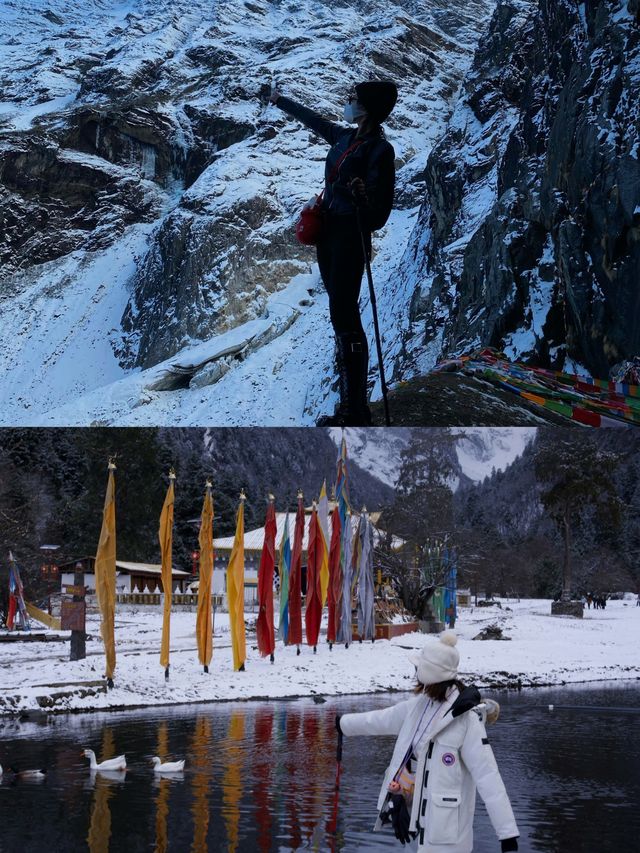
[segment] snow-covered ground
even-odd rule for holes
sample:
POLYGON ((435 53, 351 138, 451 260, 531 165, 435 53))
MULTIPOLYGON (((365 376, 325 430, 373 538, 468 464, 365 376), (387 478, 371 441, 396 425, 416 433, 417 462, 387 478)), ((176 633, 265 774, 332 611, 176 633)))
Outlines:
MULTIPOLYGON (((228 615, 216 613, 213 659, 207 676, 198 662, 195 638, 195 613, 174 613, 172 620, 171 678, 167 684, 159 660, 161 617, 159 609, 141 608, 137 610, 119 610, 116 615, 117 660, 114 689, 106 693, 102 679, 104 661, 97 617, 89 618, 88 658, 69 663, 67 643, 0 643, 0 715, 43 709, 85 711, 199 702, 323 695, 335 695, 411 689, 414 670, 407 658, 410 649, 435 641, 434 637, 415 633, 384 641, 329 648, 322 635, 316 656, 306 645, 298 657, 294 648, 277 643, 274 664, 260 657, 255 647, 255 632, 247 635, 248 656, 245 673, 233 672, 228 615)), ((640 610, 633 601, 610 601, 605 611, 585 610, 584 620, 551 616, 548 600, 501 600, 501 607, 461 609, 456 626, 462 678, 482 686, 533 686, 640 678, 640 663, 637 652, 640 635, 640 610), (472 640, 484 627, 498 624, 509 641, 472 640)), ((245 614, 251 624, 256 614, 245 614)))

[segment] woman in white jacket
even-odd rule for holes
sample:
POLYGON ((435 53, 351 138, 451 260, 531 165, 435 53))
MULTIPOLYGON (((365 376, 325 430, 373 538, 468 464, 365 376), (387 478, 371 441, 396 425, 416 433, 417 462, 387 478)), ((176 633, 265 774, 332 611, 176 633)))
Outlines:
POLYGON ((473 824, 476 790, 480 793, 504 853, 517 850, 518 831, 510 803, 485 731, 486 711, 475 688, 465 688, 457 679, 459 653, 455 647, 457 639, 453 631, 445 631, 437 642, 428 642, 420 652, 409 657, 417 668, 418 685, 415 697, 382 710, 342 715, 336 718, 337 731, 345 735, 397 735, 394 751, 385 775, 378 801, 379 816, 374 831, 391 821, 396 835, 403 844, 417 836, 419 840, 418 853, 470 853, 473 849, 473 824))

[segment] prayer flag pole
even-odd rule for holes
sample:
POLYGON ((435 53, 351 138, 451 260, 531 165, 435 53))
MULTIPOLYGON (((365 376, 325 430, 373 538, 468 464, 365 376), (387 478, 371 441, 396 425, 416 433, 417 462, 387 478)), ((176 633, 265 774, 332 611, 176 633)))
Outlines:
POLYGON ((95 561, 95 575, 97 600, 101 615, 101 632, 105 648, 107 688, 113 688, 113 677, 116 663, 114 631, 116 580, 116 527, 115 504, 115 473, 116 467, 114 457, 110 457, 108 465, 108 481, 103 511, 103 521, 95 561))
POLYGON ((175 472, 172 467, 169 472, 169 484, 161 513, 159 527, 159 537, 161 552, 161 574, 164 598, 162 635, 161 644, 160 663, 165 669, 165 680, 169 680, 170 638, 170 625, 172 594, 172 542, 174 511, 174 485, 176 478, 175 472))

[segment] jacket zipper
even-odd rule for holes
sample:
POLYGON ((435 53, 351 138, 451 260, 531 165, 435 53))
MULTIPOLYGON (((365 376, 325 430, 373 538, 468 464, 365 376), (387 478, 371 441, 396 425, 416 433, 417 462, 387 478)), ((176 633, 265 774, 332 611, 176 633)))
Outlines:
MULTIPOLYGON (((426 758, 422 789, 425 794, 422 800, 420 816, 424 817, 426 813, 427 800, 426 793, 429 771, 429 765, 428 763, 431 758, 433 750, 434 742, 430 741, 426 758)), ((418 820, 416 825, 420 835, 420 845, 424 844, 425 827, 422 826, 418 820)))

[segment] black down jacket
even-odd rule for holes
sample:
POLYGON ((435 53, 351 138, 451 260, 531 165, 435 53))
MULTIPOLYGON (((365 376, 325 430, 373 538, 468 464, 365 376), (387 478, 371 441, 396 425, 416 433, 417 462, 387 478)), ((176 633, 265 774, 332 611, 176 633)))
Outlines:
POLYGON ((347 128, 323 118, 317 113, 284 96, 279 96, 276 105, 317 133, 331 145, 325 164, 325 189, 322 206, 333 216, 352 215, 356 212, 354 200, 349 184, 354 177, 360 177, 365 183, 368 203, 365 209, 365 222, 371 232, 383 227, 389 217, 393 203, 395 176, 395 155, 393 147, 386 139, 380 127, 368 134, 361 136, 362 144, 349 153, 342 162, 333 181, 328 181, 339 159, 356 140, 357 128, 347 128))

